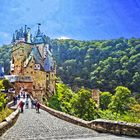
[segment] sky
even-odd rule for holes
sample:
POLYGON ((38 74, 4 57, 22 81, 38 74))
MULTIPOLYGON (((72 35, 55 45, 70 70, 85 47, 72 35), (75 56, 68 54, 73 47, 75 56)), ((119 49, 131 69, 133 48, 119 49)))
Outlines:
POLYGON ((128 38, 133 37, 140 38, 140 0, 0 0, 0 45, 5 44, 9 44, 11 41, 13 32, 26 24, 30 27, 33 33, 37 30, 37 23, 41 23, 41 29, 45 34, 51 38, 69 38, 81 40, 90 40, 113 39, 123 37, 128 38))

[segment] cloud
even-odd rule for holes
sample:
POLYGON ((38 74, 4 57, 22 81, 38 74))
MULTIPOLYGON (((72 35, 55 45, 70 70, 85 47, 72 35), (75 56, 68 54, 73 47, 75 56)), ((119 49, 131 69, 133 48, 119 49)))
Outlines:
POLYGON ((12 37, 9 33, 5 32, 1 32, 0 30, 0 37, 1 35, 0 42, 0 46, 2 46, 4 44, 9 44, 11 41, 12 37))
POLYGON ((66 36, 63 36, 56 38, 60 40, 62 39, 63 40, 70 39, 70 38, 66 36))
POLYGON ((5 32, 0 32, 0 36, 5 38, 9 38, 10 34, 9 36, 9 33, 5 32))

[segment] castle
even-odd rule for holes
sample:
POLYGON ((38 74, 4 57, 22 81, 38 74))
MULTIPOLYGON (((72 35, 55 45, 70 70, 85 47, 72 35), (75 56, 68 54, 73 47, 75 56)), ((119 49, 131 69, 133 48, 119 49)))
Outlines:
POLYGON ((55 89, 56 69, 56 64, 49 45, 50 43, 50 39, 40 31, 40 24, 38 24, 38 28, 36 33, 34 37, 33 37, 31 33, 31 29, 25 25, 25 29, 21 28, 20 30, 16 30, 14 34, 13 35, 12 43, 11 64, 11 74, 14 78, 13 82, 15 87, 16 93, 19 93, 20 89, 23 88, 35 97, 39 99, 40 100, 42 100, 43 95, 48 95, 46 96, 50 97, 55 93, 55 89))

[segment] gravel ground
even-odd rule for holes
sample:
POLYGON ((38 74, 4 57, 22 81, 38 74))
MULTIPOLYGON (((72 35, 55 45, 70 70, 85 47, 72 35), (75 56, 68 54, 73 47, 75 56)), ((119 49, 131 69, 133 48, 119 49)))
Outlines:
POLYGON ((40 110, 40 113, 36 113, 36 110, 34 109, 28 108, 30 109, 24 109, 24 112, 20 114, 18 119, 14 126, 12 127, 7 131, 5 133, 0 139, 3 140, 27 140, 25 139, 32 140, 53 140, 57 139, 57 140, 61 139, 66 140, 72 139, 81 140, 138 140, 138 138, 125 137, 117 136, 109 134, 99 133, 93 130, 72 124, 70 123, 55 117, 46 112, 42 110, 40 110))

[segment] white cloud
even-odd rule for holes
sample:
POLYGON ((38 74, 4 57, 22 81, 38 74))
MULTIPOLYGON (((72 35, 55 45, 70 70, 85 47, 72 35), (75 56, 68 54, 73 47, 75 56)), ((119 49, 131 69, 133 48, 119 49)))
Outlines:
POLYGON ((10 34, 6 32, 1 32, 0 30, 0 37, 1 35, 0 42, 0 46, 2 46, 4 44, 9 44, 10 43, 12 38, 10 34))
POLYGON ((56 38, 60 40, 62 39, 65 40, 67 39, 71 39, 70 38, 66 36, 63 36, 56 38))
POLYGON ((0 32, 0 36, 6 38, 8 38, 10 36, 9 33, 5 32, 0 32))
POLYGON ((5 32, 4 31, 3 35, 5 38, 9 37, 9 34, 5 32))

